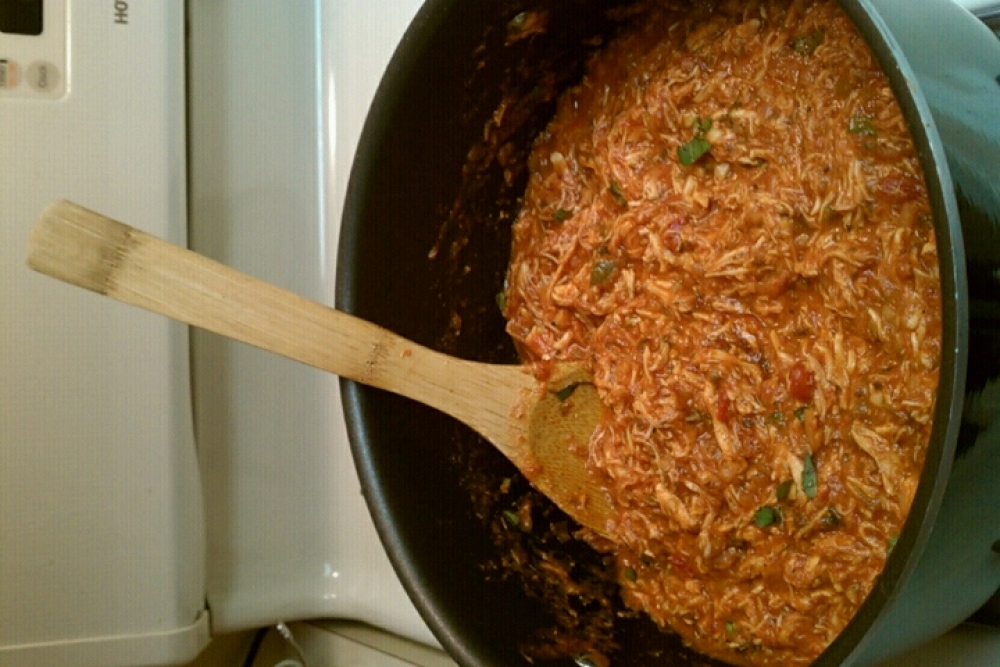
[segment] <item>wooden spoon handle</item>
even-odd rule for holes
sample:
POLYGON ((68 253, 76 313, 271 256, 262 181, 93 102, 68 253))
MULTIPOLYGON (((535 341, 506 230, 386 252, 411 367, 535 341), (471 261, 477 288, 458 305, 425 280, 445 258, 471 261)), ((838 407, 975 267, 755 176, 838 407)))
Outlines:
POLYGON ((220 263, 69 202, 61 201, 51 204, 40 217, 29 239, 28 263, 31 268, 57 279, 216 333, 368 385, 388 390, 430 405, 466 423, 496 444, 510 438, 510 414, 518 399, 518 392, 534 382, 517 367, 505 367, 459 360, 418 345, 383 328, 246 275, 220 263), (512 376, 518 386, 510 387, 512 376))

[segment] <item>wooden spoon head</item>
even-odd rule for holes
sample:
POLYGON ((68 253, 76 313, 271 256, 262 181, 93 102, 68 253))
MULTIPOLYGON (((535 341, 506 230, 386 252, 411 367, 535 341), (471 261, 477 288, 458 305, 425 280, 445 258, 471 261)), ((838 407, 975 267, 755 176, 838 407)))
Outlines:
POLYGON ((589 374, 580 367, 570 364, 556 365, 547 381, 545 389, 527 415, 527 443, 532 455, 532 464, 520 468, 533 485, 579 523, 603 535, 608 533, 613 508, 600 479, 587 468, 590 438, 599 424, 603 408, 601 400, 589 374))

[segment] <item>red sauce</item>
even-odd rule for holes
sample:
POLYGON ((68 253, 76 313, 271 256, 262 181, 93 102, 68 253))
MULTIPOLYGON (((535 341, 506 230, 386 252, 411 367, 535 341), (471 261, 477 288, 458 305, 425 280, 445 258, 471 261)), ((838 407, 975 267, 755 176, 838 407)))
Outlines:
POLYGON ((617 558, 623 599, 703 653, 742 665, 804 665, 816 658, 850 620, 874 585, 910 508, 928 442, 938 377, 941 325, 937 252, 922 173, 900 108, 868 47, 835 2, 718 1, 679 6, 667 2, 593 59, 583 81, 560 97, 556 116, 534 145, 523 206, 515 226, 505 310, 509 331, 526 361, 575 361, 587 366, 608 409, 589 446, 589 464, 603 477, 618 511, 614 544, 592 540, 617 558))

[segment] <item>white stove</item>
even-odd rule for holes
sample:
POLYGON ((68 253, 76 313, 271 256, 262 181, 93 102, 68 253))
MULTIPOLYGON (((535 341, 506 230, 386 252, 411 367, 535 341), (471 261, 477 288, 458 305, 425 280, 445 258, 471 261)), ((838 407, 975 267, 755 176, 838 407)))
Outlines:
MULTIPOLYGON (((245 636, 287 620, 297 648, 272 629, 251 658, 258 667, 304 663, 315 667, 449 665, 393 573, 363 501, 348 445, 336 378, 204 332, 190 333, 190 367, 185 330, 27 275, 22 261, 27 225, 49 199, 66 196, 176 241, 189 246, 238 269, 321 302, 332 303, 340 213, 356 144, 380 75, 421 0, 223 0, 187 3, 186 19, 171 2, 106 2, 106 35, 121 35, 131 25, 135 38, 119 43, 95 29, 80 35, 48 34, 57 48, 53 55, 28 52, 14 68, 5 50, 35 43, 0 35, 0 118, 56 120, 60 135, 48 138, 41 126, 28 137, 0 124, 0 145, 25 152, 46 147, 23 168, 0 165, 0 212, 25 228, 0 228, 0 283, 25 291, 22 301, 0 299, 0 307, 29 322, 21 333, 0 321, 0 378, 19 378, 0 385, 0 418, 21 428, 0 437, 0 563, 0 600, 32 601, 19 611, 0 601, 0 664, 133 664, 144 655, 165 664, 191 659, 212 636, 245 636), (130 509, 135 502, 159 509, 167 499, 164 526, 199 535, 172 545, 154 544, 130 509), (128 69, 127 88, 112 91, 117 107, 86 91, 88 78, 103 76, 101 66, 128 69), (174 579, 186 582, 146 618, 133 610, 136 595, 155 595, 156 582, 174 579), (112 413, 89 414, 98 403, 140 412, 154 390, 171 397, 154 411, 118 421, 112 413), (75 450, 11 456, 12 448, 41 443, 36 432, 71 443, 75 450), (138 28, 156 20, 173 26, 163 43, 141 39, 138 28), (159 445, 197 451, 192 457, 122 454, 159 445), (158 49, 174 59, 145 69, 128 55, 158 49), (92 510, 80 503, 93 501, 80 479, 112 484, 92 510), (104 434, 109 450, 80 451, 92 444, 74 423, 104 434), (76 531, 59 538, 45 524, 60 512, 76 531), (148 562, 132 552, 155 549, 165 574, 148 575, 148 562), (55 623, 52 615, 69 608, 86 610, 90 620, 55 623), (64 485, 50 504, 34 491, 41 480, 64 485), (87 41, 102 57, 72 60, 73 48, 87 41), (69 122, 56 118, 82 101, 89 104, 69 122), (32 589, 13 581, 26 570, 39 579, 32 589), (63 467, 55 478, 37 468, 58 459, 63 467), (183 78, 186 42, 187 100, 178 84, 183 78), (89 571, 78 557, 103 574, 88 582, 89 571), (149 436, 150 424, 163 424, 163 435, 149 436), (100 108, 116 108, 97 123, 100 108), (53 184, 51 168, 66 180, 53 184), (88 559, 105 548, 110 557, 88 559), (129 130, 117 135, 115 121, 129 130)), ((1000 665, 1000 629, 967 626, 890 665, 1000 665)), ((47 17, 84 12, 71 0, 43 0, 47 17)), ((961 0, 973 10, 995 4, 985 0, 961 0)), ((0 0, 0 10, 21 0, 0 0)))

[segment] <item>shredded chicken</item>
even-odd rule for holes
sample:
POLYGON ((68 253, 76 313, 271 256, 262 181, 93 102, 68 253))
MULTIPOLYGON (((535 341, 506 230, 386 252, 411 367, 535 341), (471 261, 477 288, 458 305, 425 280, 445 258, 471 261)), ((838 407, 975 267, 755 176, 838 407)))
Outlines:
POLYGON ((550 127, 535 142, 523 207, 515 227, 505 306, 508 328, 526 361, 571 360, 586 364, 608 409, 589 446, 589 466, 603 478, 619 512, 613 527, 624 599, 702 652, 741 665, 806 665, 814 660, 847 623, 870 592, 910 508, 928 442, 938 377, 941 323, 937 253, 923 177, 904 119, 881 70, 854 27, 832 0, 814 2, 705 0, 694 3, 661 2, 634 30, 612 42, 591 62, 583 82, 563 95, 550 127))

